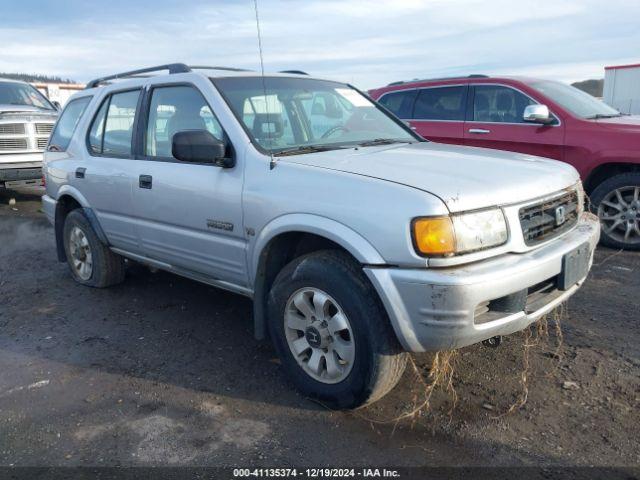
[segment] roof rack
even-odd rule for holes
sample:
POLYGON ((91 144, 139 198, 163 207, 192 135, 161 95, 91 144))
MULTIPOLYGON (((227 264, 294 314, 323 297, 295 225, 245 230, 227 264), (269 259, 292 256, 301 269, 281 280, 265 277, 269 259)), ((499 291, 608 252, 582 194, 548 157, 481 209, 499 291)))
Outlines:
POLYGON ((233 67, 215 66, 190 66, 187 68, 194 69, 199 69, 220 70, 224 71, 241 72, 250 71, 252 70, 246 69, 233 67))
POLYGON ((88 82, 85 88, 93 88, 104 82, 121 78, 132 77, 136 75, 158 71, 168 70, 170 74, 182 73, 186 73, 191 71, 189 67, 182 63, 176 63, 172 64, 168 64, 129 71, 103 77, 92 80, 88 82))
POLYGON ((126 78, 145 78, 149 76, 143 74, 166 70, 168 70, 169 74, 188 73, 195 69, 207 69, 214 70, 235 71, 239 72, 248 70, 239 68, 216 66, 189 66, 183 63, 174 63, 170 64, 167 64, 124 72, 94 79, 88 82, 85 88, 87 89, 96 87, 101 84, 111 80, 126 78))
POLYGON ((442 77, 436 78, 416 79, 408 81, 398 81, 389 83, 388 86, 392 86, 413 83, 431 81, 452 80, 464 78, 488 78, 488 76, 483 74, 471 74, 466 76, 460 76, 442 77))
POLYGON ((279 73, 292 74, 305 75, 309 75, 308 73, 300 70, 285 70, 277 72, 279 73))

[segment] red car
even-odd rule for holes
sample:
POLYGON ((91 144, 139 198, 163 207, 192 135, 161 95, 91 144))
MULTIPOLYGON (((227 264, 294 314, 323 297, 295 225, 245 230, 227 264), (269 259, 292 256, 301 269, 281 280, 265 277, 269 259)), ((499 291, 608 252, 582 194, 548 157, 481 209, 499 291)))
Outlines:
POLYGON ((594 97, 571 86, 558 82, 532 78, 492 77, 472 75, 468 77, 398 82, 368 92, 372 97, 408 124, 422 136, 432 141, 520 152, 564 161, 575 167, 580 173, 593 210, 601 218, 603 243, 616 248, 640 249, 640 117, 624 115, 594 97))

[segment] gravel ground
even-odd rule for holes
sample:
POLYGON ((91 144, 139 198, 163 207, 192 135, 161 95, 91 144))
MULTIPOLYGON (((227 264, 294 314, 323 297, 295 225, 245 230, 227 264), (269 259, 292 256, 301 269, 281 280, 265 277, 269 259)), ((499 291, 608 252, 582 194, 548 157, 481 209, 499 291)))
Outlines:
MULTIPOLYGON (((453 380, 458 399, 451 413, 452 398, 444 392, 435 392, 431 411, 397 424, 383 422, 402 414, 421 391, 415 374, 409 371, 393 392, 375 405, 354 413, 331 412, 299 395, 286 380, 271 346, 252 339, 251 304, 244 298, 165 273, 153 273, 140 265, 130 265, 125 283, 102 291, 75 285, 63 264, 56 262, 53 231, 41 213, 38 192, 0 192, 0 465, 58 466, 141 465, 313 466, 420 465, 567 465, 640 466, 640 254, 599 249, 590 278, 569 303, 562 319, 563 344, 556 348, 558 338, 552 324, 550 338, 529 350, 528 401, 522 408, 503 416, 522 392, 523 334, 508 337, 497 350, 475 345, 458 351, 453 380)), ((419 373, 426 375, 434 355, 414 356, 419 373)))

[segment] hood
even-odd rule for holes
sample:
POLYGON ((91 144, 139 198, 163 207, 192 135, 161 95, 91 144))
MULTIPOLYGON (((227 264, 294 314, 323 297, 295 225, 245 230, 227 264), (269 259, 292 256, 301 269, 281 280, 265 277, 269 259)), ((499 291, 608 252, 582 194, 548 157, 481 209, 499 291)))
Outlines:
POLYGON ((590 121, 606 128, 619 130, 630 131, 640 131, 640 116, 634 115, 625 115, 618 117, 595 119, 590 120, 590 121))
POLYGON ((22 114, 26 113, 32 115, 57 116, 57 111, 53 110, 45 110, 38 108, 34 106, 22 105, 4 104, 0 104, 0 115, 18 114, 22 114))
POLYGON ((436 195, 445 203, 451 212, 457 212, 526 201, 564 189, 576 183, 580 179, 577 170, 565 163, 517 153, 471 147, 465 147, 427 142, 408 145, 398 145, 320 152, 279 158, 279 161, 301 164, 376 178, 402 184, 436 195))

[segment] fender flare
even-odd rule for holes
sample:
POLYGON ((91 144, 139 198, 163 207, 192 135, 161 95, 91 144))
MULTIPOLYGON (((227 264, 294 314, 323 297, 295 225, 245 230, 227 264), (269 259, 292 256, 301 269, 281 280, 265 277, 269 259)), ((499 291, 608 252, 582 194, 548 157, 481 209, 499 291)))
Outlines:
POLYGON ((270 242, 281 234, 294 232, 314 234, 328 239, 341 246, 363 265, 384 265, 385 261, 379 252, 361 235, 345 225, 329 218, 313 214, 296 213, 284 215, 276 218, 262 228, 248 257, 250 281, 253 286, 253 304, 254 330, 256 339, 261 340, 266 337, 266 322, 265 307, 266 291, 265 278, 263 274, 266 258, 265 253, 270 242))
POLYGON ((69 196, 75 200, 83 207, 89 208, 90 207, 89 203, 86 199, 77 189, 70 185, 67 184, 60 187, 57 192, 57 200, 59 201, 61 197, 65 196, 69 196))
POLYGON ((586 191, 591 191, 609 176, 611 176, 626 172, 640 171, 640 159, 632 158, 628 155, 624 156, 622 155, 617 157, 604 157, 597 161, 595 161, 585 170, 589 173, 584 176, 583 182, 586 191), (605 176, 604 172, 610 172, 605 176))
POLYGON ((64 223, 61 217, 63 213, 58 200, 65 196, 71 197, 80 205, 83 212, 100 241, 106 246, 110 245, 94 211, 89 205, 85 197, 79 192, 75 188, 65 185, 58 192, 56 204, 54 229, 55 233, 57 255, 60 262, 66 262, 66 253, 64 247, 63 233, 64 227, 64 223))
POLYGON ((255 280, 260 261, 260 257, 268 243, 280 234, 292 232, 309 233, 324 237, 343 247, 362 264, 386 264, 380 253, 361 235, 345 225, 329 218, 313 214, 304 214, 298 213, 280 216, 270 222, 261 230, 255 242, 249 265, 249 270, 252 282, 255 280))

